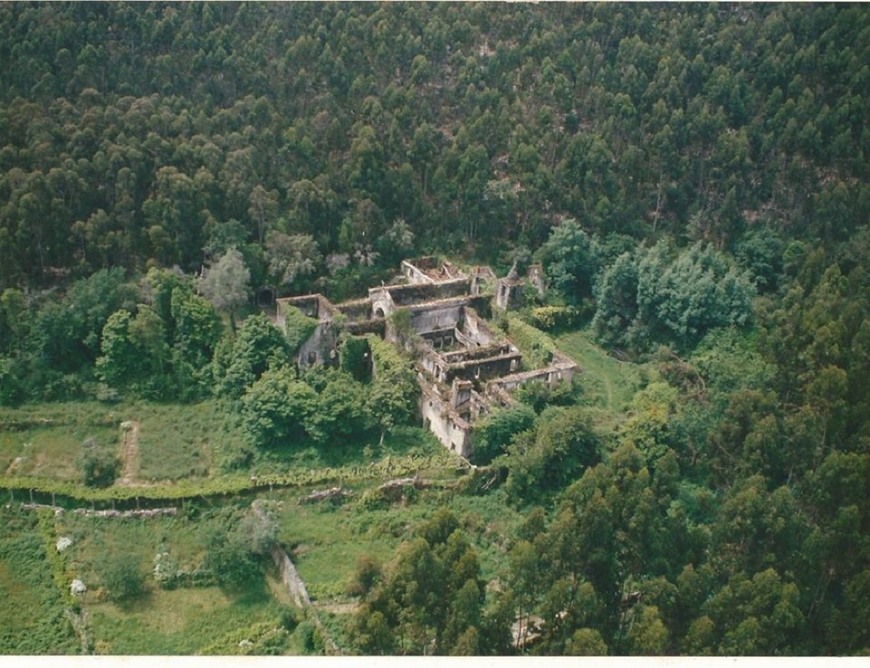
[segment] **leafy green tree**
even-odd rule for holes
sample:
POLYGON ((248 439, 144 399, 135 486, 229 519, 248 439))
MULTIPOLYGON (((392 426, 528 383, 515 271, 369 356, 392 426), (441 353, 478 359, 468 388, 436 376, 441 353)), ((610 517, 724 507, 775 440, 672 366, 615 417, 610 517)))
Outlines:
POLYGON ((76 282, 61 300, 46 302, 37 312, 32 331, 34 349, 39 364, 51 370, 66 373, 78 372, 92 365, 101 352, 101 336, 103 328, 111 315, 121 307, 131 309, 137 296, 135 288, 125 282, 125 274, 121 268, 101 270, 90 277, 76 282))
POLYGON ((225 311, 229 314, 231 327, 235 328, 235 311, 248 302, 250 287, 250 272, 246 266, 241 253, 234 248, 230 248, 212 265, 204 270, 202 276, 198 282, 198 287, 201 292, 218 310, 225 311))
POLYGON ((353 630, 356 646, 361 650, 379 652, 391 651, 403 654, 447 654, 455 650, 468 651, 475 644, 470 629, 480 622, 483 599, 480 579, 480 567, 474 550, 458 526, 456 518, 448 511, 442 509, 419 528, 417 537, 402 544, 391 563, 386 567, 383 577, 370 592, 354 619, 353 630))
POLYGON ((639 611, 633 611, 635 617, 632 621, 631 626, 626 636, 628 654, 636 655, 643 655, 650 656, 668 654, 669 644, 668 630, 662 620, 657 606, 641 605, 639 611))
POLYGON ((245 512, 231 507, 227 507, 219 510, 206 519, 202 537, 205 550, 204 567, 212 572, 220 585, 235 589, 239 589, 260 575, 258 560, 264 553, 274 539, 275 529, 268 518, 264 520, 249 510, 245 512))
POLYGON ((573 633, 568 650, 568 654, 575 656, 606 656, 608 653, 608 648, 601 635, 597 630, 588 628, 582 628, 573 633))
POLYGON ((18 356, 22 354, 29 329, 29 321, 25 297, 21 290, 14 288, 7 288, 0 296, 0 341, 3 341, 0 353, 6 353, 18 356))
POLYGON ((595 289, 597 308, 592 324, 598 338, 607 345, 615 347, 628 347, 636 344, 638 335, 631 330, 639 328, 636 320, 638 316, 638 271, 637 266, 640 254, 624 253, 616 258, 614 262, 603 271, 595 289))
POLYGON ((288 287, 293 284, 299 279, 312 275, 321 262, 321 256, 316 241, 311 235, 303 234, 288 235, 278 231, 272 230, 267 234, 264 249, 269 274, 276 287, 288 287))
POLYGON ((219 359, 215 367, 217 390, 219 394, 233 398, 238 398, 271 367, 277 368, 285 365, 289 362, 291 355, 288 342, 280 330, 273 325, 265 315, 257 314, 246 319, 240 328, 225 359, 219 359))
POLYGON ((784 240, 775 230, 767 228, 755 230, 744 236, 735 248, 735 256, 741 266, 750 271, 760 292, 764 293, 774 291, 779 284, 782 277, 783 268, 784 240))
POLYGON ((503 452, 514 436, 533 427, 536 417, 534 410, 526 404, 519 404, 509 408, 496 410, 482 421, 475 425, 474 438, 473 460, 477 463, 488 463, 495 457, 503 452))
POLYGON ((508 476, 505 486, 508 495, 517 502, 528 501, 560 490, 588 467, 596 465, 600 458, 600 440, 594 429, 587 409, 580 407, 549 409, 539 418, 537 430, 522 432, 514 438, 507 451, 498 461, 508 469, 508 476))
POLYGON ((174 330, 174 340, 172 344, 172 366, 177 385, 178 397, 185 400, 211 395, 211 363, 223 330, 220 318, 211 304, 191 291, 177 288, 172 292, 170 307, 174 330))
POLYGON ((119 310, 111 315, 103 329, 102 338, 102 349, 103 355, 97 359, 96 366, 97 375, 104 382, 113 387, 124 387, 131 379, 139 376, 137 350, 130 337, 130 326, 133 318, 130 312, 125 310, 119 310))
POLYGON ((581 228, 580 224, 575 219, 567 219, 553 229, 548 239, 536 254, 539 261, 543 263, 550 284, 563 295, 569 304, 579 304, 585 299, 592 297, 594 284, 600 268, 600 251, 597 241, 581 228))
MULTIPOLYGON (((317 393, 304 382, 297 379, 294 371, 286 366, 267 370, 246 391, 242 399, 242 415, 246 430, 256 444, 265 447, 285 446, 302 441, 313 435, 308 431, 316 420, 315 416, 320 409, 320 404, 317 393)), ((322 437, 321 433, 317 431, 317 436, 322 437)))
POLYGON ((751 318, 751 299, 755 291, 748 278, 729 265, 723 256, 708 246, 704 247, 698 244, 682 252, 672 262, 666 245, 660 242, 644 256, 639 265, 637 295, 639 316, 653 340, 670 340, 680 346, 687 347, 696 344, 704 334, 712 328, 732 325, 740 327, 748 324, 751 318))
POLYGON ((785 580, 772 567, 754 575, 751 579, 742 573, 736 575, 704 605, 704 609, 713 621, 719 638, 718 652, 729 655, 771 655, 779 653, 792 654, 800 640, 805 621, 799 606, 798 590, 795 584, 785 580))
POLYGON ((856 654, 865 656, 870 645, 870 635, 867 623, 870 619, 870 608, 868 608, 868 590, 870 590, 870 570, 865 570, 846 581, 844 589, 842 605, 832 620, 828 632, 831 637, 830 646, 838 649, 839 653, 846 655, 856 654))
POLYGON ((367 409, 367 397, 366 388, 351 377, 340 372, 334 372, 318 395, 316 409, 309 414, 305 424, 307 433, 317 442, 339 444, 343 442, 356 440, 371 430, 370 414, 367 409))

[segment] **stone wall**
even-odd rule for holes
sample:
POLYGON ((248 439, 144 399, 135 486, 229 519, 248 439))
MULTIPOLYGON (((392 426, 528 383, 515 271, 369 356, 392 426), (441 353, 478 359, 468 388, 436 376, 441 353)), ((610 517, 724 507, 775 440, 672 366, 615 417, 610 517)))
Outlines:
POLYGON ((313 333, 302 345, 297 353, 297 363, 300 369, 319 364, 329 364, 337 363, 337 353, 336 349, 337 341, 336 335, 331 322, 319 322, 313 333))
POLYGON ((463 316, 463 308, 466 302, 462 299, 453 299, 435 304, 430 304, 427 308, 411 307, 411 325, 415 332, 422 333, 455 328, 463 316))
POLYGON ((370 299, 362 299, 345 302, 336 305, 335 309, 346 316, 349 320, 354 321, 368 320, 373 317, 372 303, 370 299))
POLYGON ((421 395, 420 410, 424 427, 431 431, 445 447, 464 457, 468 457, 471 453, 470 424, 459 416, 450 406, 433 385, 424 379, 421 379, 421 395))
POLYGON ((371 296, 373 292, 388 291, 393 303, 397 307, 412 305, 435 301, 469 294, 470 286, 470 278, 457 278, 438 283, 385 286, 381 288, 374 288, 369 291, 371 296))

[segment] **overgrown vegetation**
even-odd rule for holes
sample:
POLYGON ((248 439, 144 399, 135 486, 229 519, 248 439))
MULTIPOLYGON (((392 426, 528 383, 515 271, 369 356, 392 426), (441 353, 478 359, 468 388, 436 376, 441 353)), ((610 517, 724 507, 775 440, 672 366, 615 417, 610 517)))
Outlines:
MULTIPOLYGON (((0 514, 0 652, 233 653, 328 652, 330 635, 347 651, 414 654, 594 654, 843 655, 869 652, 870 422, 870 181, 866 116, 869 13, 862 6, 541 4, 506 8, 492 3, 8 4, 1 7, 0 114, 0 485, 11 502, 0 514), (414 424, 418 398, 413 361, 377 337, 353 338, 338 330, 337 368, 300 371, 292 357, 315 324, 295 311, 284 333, 253 305, 276 295, 322 292, 341 300, 393 276, 401 256, 445 253, 502 270, 542 262, 549 291, 497 321, 521 349, 528 368, 549 362, 557 344, 583 368, 577 385, 520 389, 520 404, 484 417, 472 472, 414 424), (262 575, 264 543, 275 536, 289 548, 316 598, 357 609, 289 616, 262 575), (184 517, 106 519, 19 508, 31 500, 85 510, 178 504, 184 517), (256 494, 278 496, 275 534, 249 525, 248 504, 256 494), (93 638, 77 639, 63 611, 85 606, 93 638), (341 486, 335 504, 303 505, 304 492, 341 486), (90 587, 82 599, 69 593, 74 574, 90 587), (54 546, 63 529, 74 541, 63 553, 54 546)), ((414 348, 409 311, 399 309, 388 324, 414 348)))
POLYGON ((37 525, 37 516, 32 512, 11 507, 1 507, 0 512, 0 596, 0 653, 16 655, 75 653, 79 644, 71 626, 63 615, 66 601, 63 591, 58 590, 53 579, 51 563, 46 559, 45 545, 37 525))

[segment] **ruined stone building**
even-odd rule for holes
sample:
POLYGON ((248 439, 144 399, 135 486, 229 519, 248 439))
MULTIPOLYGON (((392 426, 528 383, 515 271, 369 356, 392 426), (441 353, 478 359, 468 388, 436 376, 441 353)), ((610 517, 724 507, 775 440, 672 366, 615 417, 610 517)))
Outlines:
POLYGON ((489 314, 493 309, 511 309, 523 304, 523 289, 532 289, 544 294, 543 272, 539 264, 531 267, 527 279, 520 278, 515 265, 506 278, 498 279, 489 267, 474 267, 468 275, 450 263, 425 257, 401 262, 403 282, 369 289, 367 298, 335 304, 318 294, 277 300, 277 325, 284 329, 288 308, 295 308, 318 322, 315 330, 299 349, 296 360, 301 367, 336 363, 338 330, 355 335, 373 333, 415 352, 418 381, 421 389, 420 411, 423 422, 447 448, 466 457, 472 452, 474 423, 497 406, 507 406, 515 402, 510 392, 523 384, 535 382, 552 384, 571 380, 577 367, 572 360, 555 350, 548 365, 535 369, 524 369, 522 354, 510 340, 490 328, 481 314, 489 314), (401 309, 405 311, 401 319, 389 317, 401 309))

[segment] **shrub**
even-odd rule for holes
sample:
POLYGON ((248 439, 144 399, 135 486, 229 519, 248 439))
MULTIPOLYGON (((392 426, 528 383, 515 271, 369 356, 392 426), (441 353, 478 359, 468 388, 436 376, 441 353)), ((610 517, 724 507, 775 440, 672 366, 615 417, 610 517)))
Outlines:
POLYGON ((88 437, 84 441, 76 463, 81 475, 81 479, 85 485, 93 487, 105 487, 111 485, 116 478, 119 462, 115 448, 109 445, 101 444, 93 437, 88 437))
POLYGON ((578 308, 559 306, 542 306, 531 310, 529 318, 532 325, 546 332, 568 328, 575 325, 579 316, 579 312, 578 308))
POLYGON ((98 568, 98 572, 103 585, 108 591, 108 599, 115 601, 124 601, 139 595, 144 589, 144 575, 138 563, 127 554, 116 554, 108 555, 98 568))

